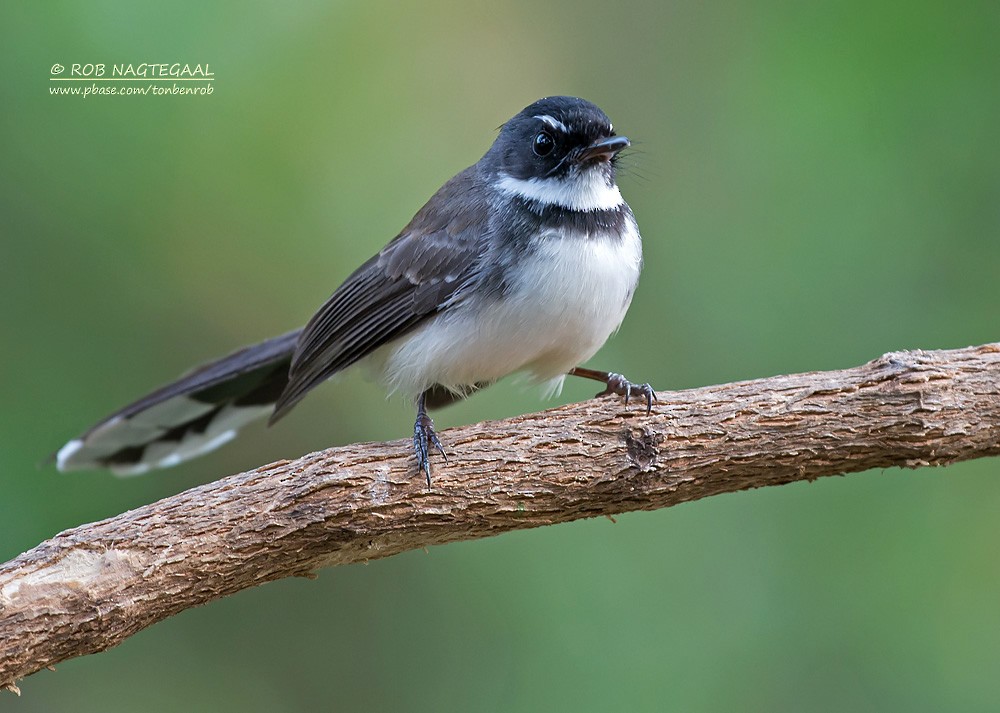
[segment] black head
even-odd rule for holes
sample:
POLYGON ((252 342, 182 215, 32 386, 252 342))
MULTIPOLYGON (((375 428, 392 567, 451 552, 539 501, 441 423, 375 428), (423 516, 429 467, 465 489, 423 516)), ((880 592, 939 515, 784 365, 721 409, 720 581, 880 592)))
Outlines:
POLYGON ((613 160, 618 152, 629 145, 628 138, 616 136, 611 121, 601 109, 586 100, 565 96, 556 96, 542 99, 530 105, 503 125, 498 137, 483 159, 484 165, 491 171, 522 180, 551 178, 560 181, 596 171, 610 185, 614 180, 613 160))

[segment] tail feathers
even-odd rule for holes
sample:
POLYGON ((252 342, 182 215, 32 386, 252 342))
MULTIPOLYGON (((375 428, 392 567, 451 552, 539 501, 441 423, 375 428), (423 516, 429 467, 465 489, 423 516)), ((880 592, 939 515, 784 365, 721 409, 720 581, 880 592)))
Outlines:
POLYGON ((232 439, 243 425, 268 415, 287 384, 290 363, 300 329, 255 345, 244 348, 216 361, 206 364, 109 416, 77 438, 70 441, 54 455, 59 471, 92 468, 107 468, 119 475, 137 475, 153 469, 169 467, 211 451, 232 439))

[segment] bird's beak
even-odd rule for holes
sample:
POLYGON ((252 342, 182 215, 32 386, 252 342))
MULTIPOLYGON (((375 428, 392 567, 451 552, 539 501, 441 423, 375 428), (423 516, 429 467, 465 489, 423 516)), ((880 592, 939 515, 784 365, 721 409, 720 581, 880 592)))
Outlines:
POLYGON ((630 145, 629 139, 621 136, 613 136, 596 141, 582 150, 578 157, 579 162, 589 162, 594 160, 609 161, 619 152, 630 145))

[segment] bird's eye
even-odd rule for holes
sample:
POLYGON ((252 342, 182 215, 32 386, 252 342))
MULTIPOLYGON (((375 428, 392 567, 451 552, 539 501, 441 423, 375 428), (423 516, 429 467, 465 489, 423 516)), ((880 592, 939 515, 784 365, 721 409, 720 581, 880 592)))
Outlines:
POLYGON ((533 146, 533 151, 537 156, 542 157, 546 156, 551 153, 555 146, 554 140, 550 134, 544 131, 539 133, 534 137, 533 146))

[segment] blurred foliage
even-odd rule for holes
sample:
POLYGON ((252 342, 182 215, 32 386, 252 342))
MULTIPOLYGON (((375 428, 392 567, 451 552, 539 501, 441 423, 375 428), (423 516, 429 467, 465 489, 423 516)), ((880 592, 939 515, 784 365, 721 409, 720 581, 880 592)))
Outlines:
MULTIPOLYGON (((644 279, 622 331, 592 362, 671 389, 804 370, 848 367, 895 349, 956 347, 997 340, 1000 194, 1000 7, 994 3, 872 2, 553 2, 427 3, 341 2, 145 4, 58 1, 2 4, 3 109, 0 113, 0 267, 2 378, 0 529, 4 560, 69 526, 115 514, 229 472, 337 443, 405 437, 413 415, 356 374, 321 389, 279 425, 193 464, 145 478, 118 481, 104 473, 58 474, 37 461, 100 416, 206 358, 302 324, 339 281, 397 231, 438 185, 482 154, 500 123, 539 96, 568 92, 596 101, 636 144, 621 182, 646 238, 644 279), (49 69, 55 62, 209 62, 217 77, 212 97, 60 97, 48 95, 49 69)), ((0 710, 22 711, 584 710, 994 710, 1000 694, 998 463, 989 459, 944 469, 874 473, 720 497, 668 510, 519 533, 323 572, 318 581, 282 581, 176 616, 103 655, 74 660, 23 682, 23 698, 0 697, 0 710)), ((441 427, 539 409, 537 393, 503 384, 437 416, 441 427)), ((593 385, 569 384, 563 399, 587 398, 593 385)))

